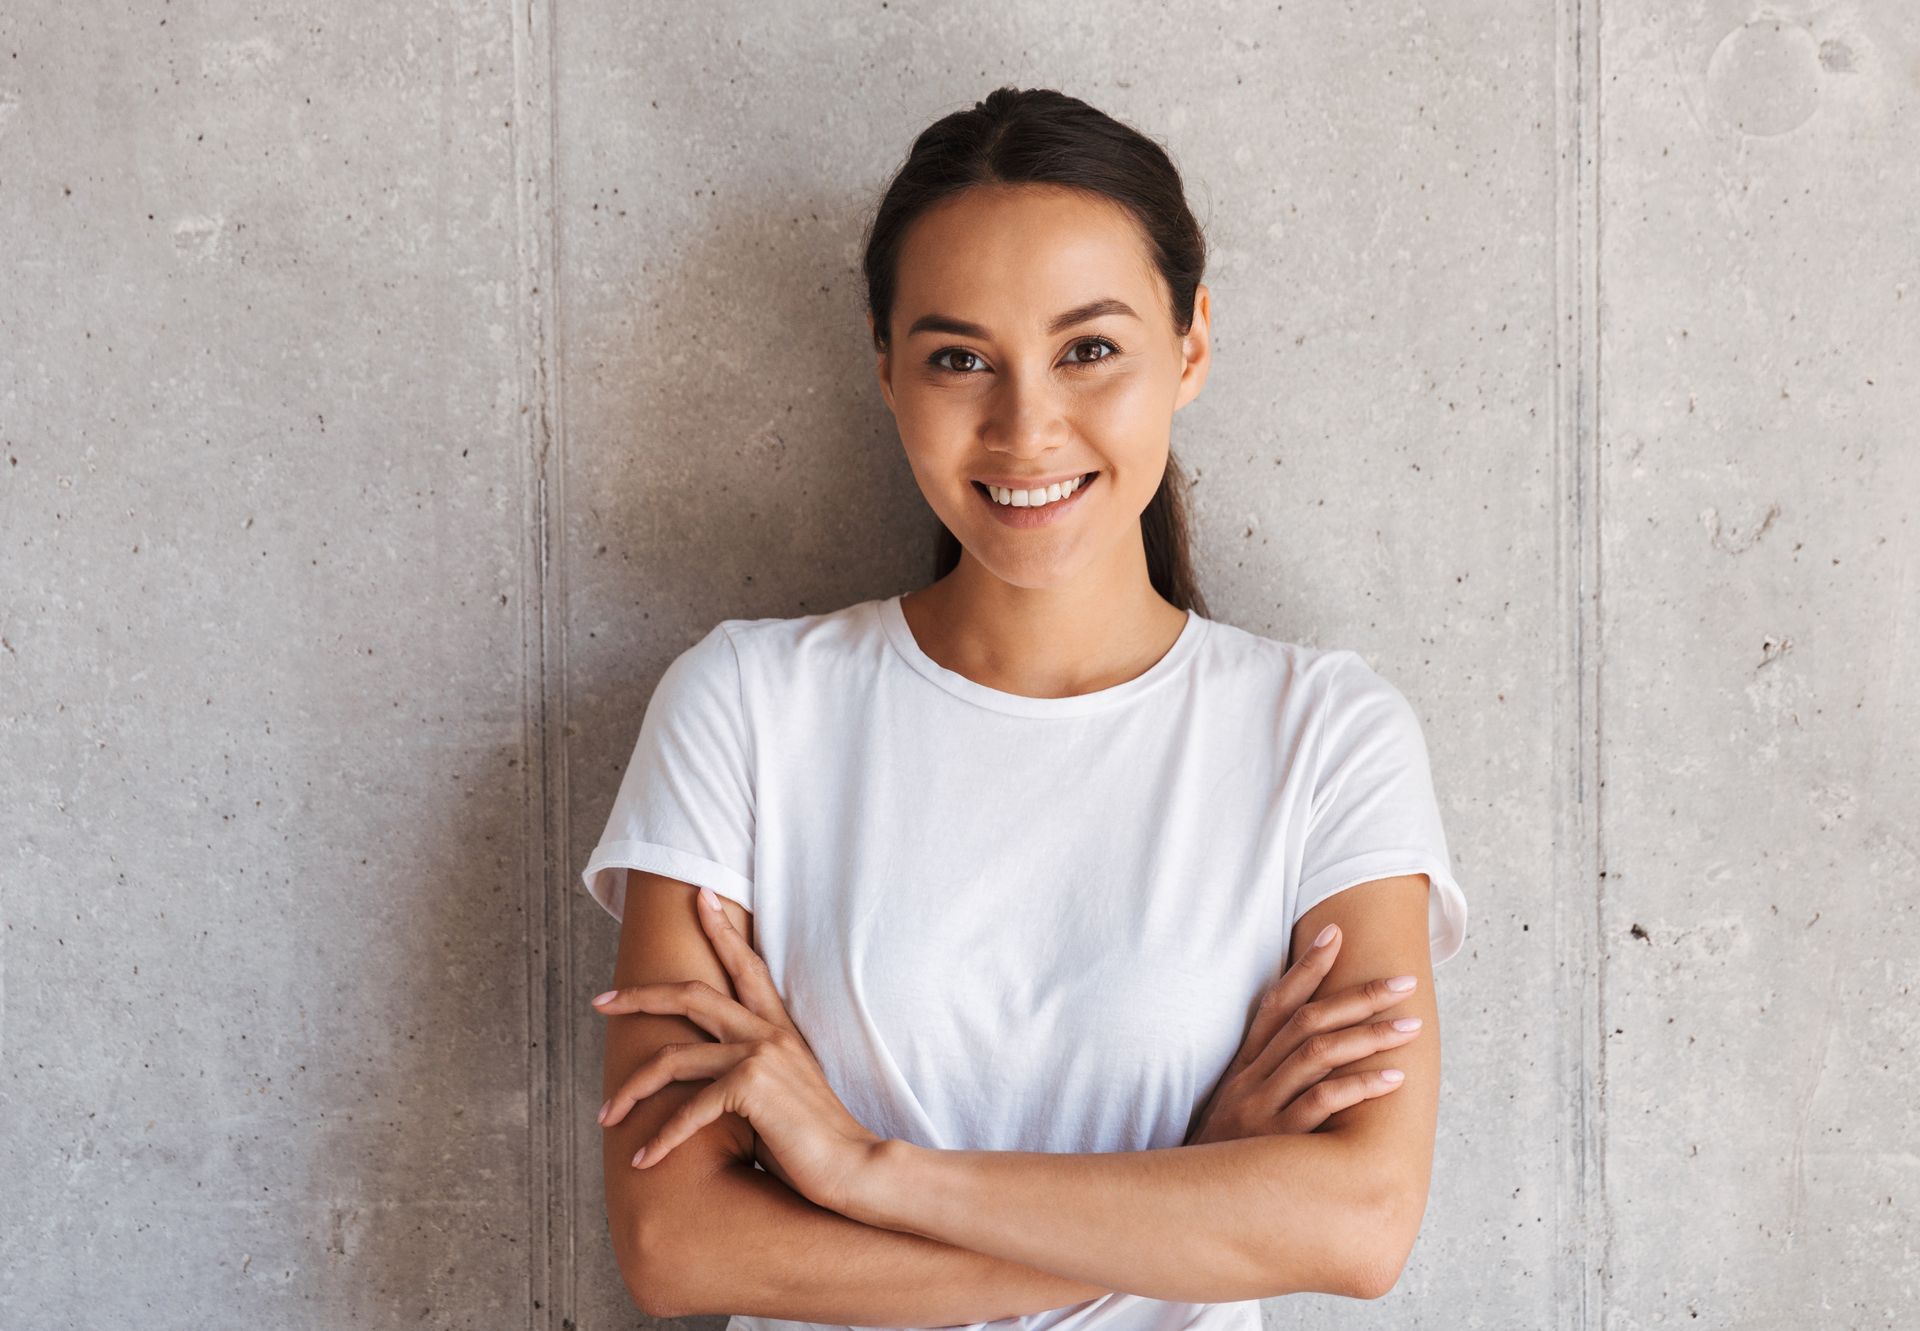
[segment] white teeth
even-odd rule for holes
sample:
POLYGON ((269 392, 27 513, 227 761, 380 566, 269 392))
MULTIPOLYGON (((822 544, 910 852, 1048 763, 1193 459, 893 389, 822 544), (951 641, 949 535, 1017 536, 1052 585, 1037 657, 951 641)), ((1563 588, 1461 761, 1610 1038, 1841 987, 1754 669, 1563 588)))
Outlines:
POLYGON ((1044 488, 1015 490, 994 486, 987 487, 994 500, 1000 504, 1017 507, 1039 507, 1059 500, 1073 493, 1080 486, 1082 478, 1076 478, 1067 482, 1057 483, 1044 488))

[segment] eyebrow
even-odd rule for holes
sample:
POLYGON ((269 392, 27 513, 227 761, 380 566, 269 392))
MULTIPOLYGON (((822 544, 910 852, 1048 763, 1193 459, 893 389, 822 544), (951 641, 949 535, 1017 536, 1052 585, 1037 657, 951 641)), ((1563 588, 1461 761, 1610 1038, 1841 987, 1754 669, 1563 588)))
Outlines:
MULTIPOLYGON (((1115 298, 1102 298, 1070 309, 1056 316, 1047 326, 1048 335, 1057 334, 1071 327, 1103 316, 1114 315, 1140 319, 1137 313, 1125 303, 1115 298)), ((906 332, 909 338, 925 331, 985 339, 991 337, 986 329, 980 325, 943 314, 927 314, 916 320, 906 332)))

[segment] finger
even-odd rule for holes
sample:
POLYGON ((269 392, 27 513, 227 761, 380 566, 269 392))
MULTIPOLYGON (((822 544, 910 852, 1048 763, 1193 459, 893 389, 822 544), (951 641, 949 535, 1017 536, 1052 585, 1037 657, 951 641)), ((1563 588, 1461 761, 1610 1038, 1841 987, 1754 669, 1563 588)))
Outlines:
POLYGON ((1390 979, 1377 979, 1348 987, 1326 997, 1304 1002, 1297 1006, 1252 1064, 1259 1075, 1269 1075, 1309 1038, 1360 1024, 1385 1009, 1406 1001, 1418 980, 1415 976, 1401 976, 1390 979), (1393 989, 1395 983, 1406 983, 1406 989, 1393 989))
POLYGON ((724 1080, 710 1083, 666 1120, 658 1132, 637 1151, 632 1164, 645 1169, 663 1158, 682 1141, 726 1112, 726 1099, 729 1092, 724 1080))
POLYGON ((674 1082, 719 1077, 736 1065, 745 1055, 748 1046, 703 1042, 665 1044, 642 1063, 622 1083, 602 1108, 599 1118, 600 1125, 610 1128, 622 1120, 635 1104, 674 1082))
POLYGON ((1317 1128, 1331 1115, 1360 1102, 1385 1095, 1404 1084, 1404 1073, 1398 1069, 1378 1069, 1321 1081, 1289 1104, 1279 1117, 1283 1132, 1310 1132, 1317 1128))
POLYGON ((1423 1023, 1419 1017, 1402 1017, 1362 1024, 1309 1037, 1268 1075, 1267 1082, 1276 1103, 1283 1105, 1315 1083, 1323 1081, 1329 1073, 1345 1067, 1384 1049, 1400 1047, 1417 1038, 1423 1023))
POLYGON ((740 1002, 751 1011, 774 1024, 797 1030, 780 997, 765 961, 728 918, 716 893, 704 887, 699 890, 698 914, 717 955, 733 980, 740 1002))
POLYGON ((1337 925, 1329 924, 1302 956, 1293 962, 1274 985, 1263 993, 1240 1049, 1229 1067, 1229 1074, 1255 1062, 1265 1050, 1275 1035, 1301 1005, 1307 1002, 1330 970, 1344 936, 1337 925))
POLYGON ((604 1015, 644 1013, 684 1015, 721 1041, 744 1041, 764 1034, 768 1023, 734 999, 701 980, 688 980, 651 983, 614 989, 596 998, 594 1005, 604 1015))

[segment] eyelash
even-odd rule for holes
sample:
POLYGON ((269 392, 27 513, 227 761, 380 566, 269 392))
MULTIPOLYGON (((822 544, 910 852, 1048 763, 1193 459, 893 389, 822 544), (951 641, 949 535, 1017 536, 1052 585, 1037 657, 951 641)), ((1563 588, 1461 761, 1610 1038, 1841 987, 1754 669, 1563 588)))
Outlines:
MULTIPOLYGON (((1071 360, 1067 363, 1073 368, 1086 368, 1111 360, 1120 354, 1121 349, 1108 338, 1096 336, 1091 336, 1077 340, 1072 347, 1077 349, 1091 343, 1103 345, 1108 349, 1108 354, 1092 360, 1071 360)), ((942 357, 955 353, 968 355, 980 360, 978 354, 961 347, 948 347, 935 352, 927 361, 936 371, 958 377, 970 377, 978 371, 963 371, 938 363, 942 357)))

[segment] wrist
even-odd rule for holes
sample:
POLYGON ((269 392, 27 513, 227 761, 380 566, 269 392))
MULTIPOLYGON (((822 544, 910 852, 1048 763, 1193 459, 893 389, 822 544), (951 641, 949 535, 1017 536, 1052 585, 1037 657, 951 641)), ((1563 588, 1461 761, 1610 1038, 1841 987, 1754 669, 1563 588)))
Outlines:
POLYGON ((854 1183, 844 1215, 861 1223, 883 1228, 899 1228, 900 1213, 896 1200, 904 1194, 902 1179, 922 1149, 903 1139, 881 1138, 870 1144, 861 1168, 855 1172, 854 1183))

